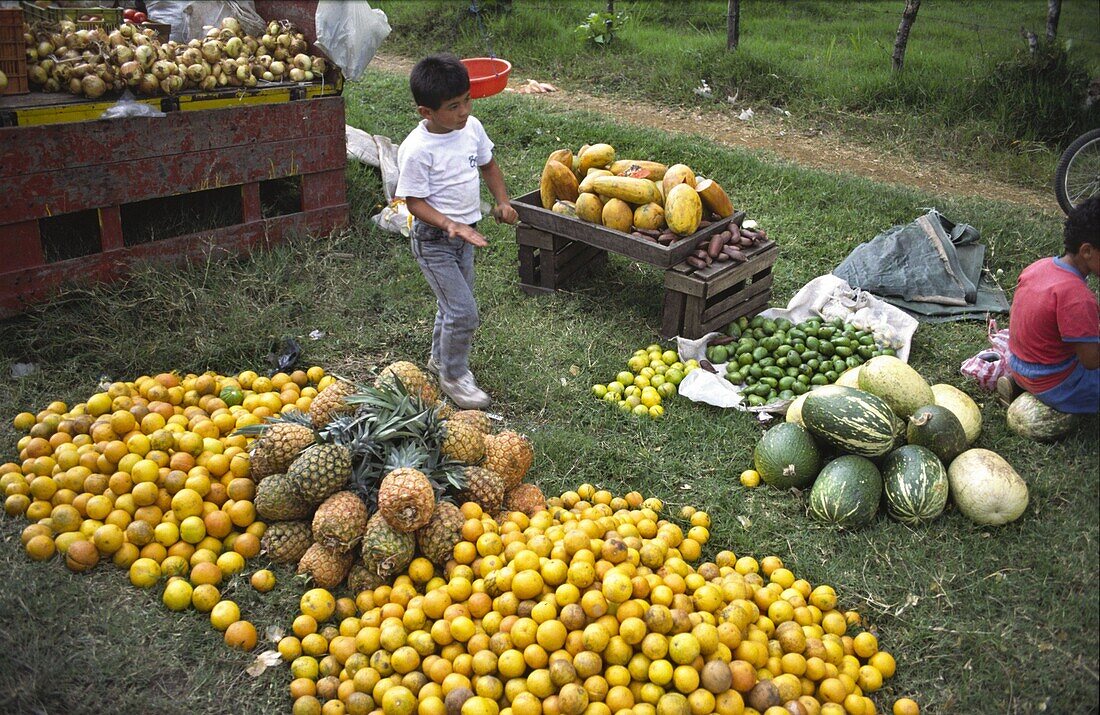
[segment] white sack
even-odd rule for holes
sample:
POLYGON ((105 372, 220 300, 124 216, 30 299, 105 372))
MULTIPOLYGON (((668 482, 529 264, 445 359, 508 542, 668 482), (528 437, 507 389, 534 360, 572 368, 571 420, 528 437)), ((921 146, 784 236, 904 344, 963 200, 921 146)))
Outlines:
POLYGON ((332 0, 319 0, 315 14, 316 32, 315 45, 342 70, 344 77, 349 80, 356 80, 361 76, 380 45, 391 31, 387 17, 383 11, 371 8, 367 1, 339 2, 332 0))
POLYGON ((150 21, 171 24, 170 39, 184 44, 194 38, 202 39, 205 35, 205 26, 220 26, 221 20, 227 17, 237 18, 246 34, 256 37, 262 36, 267 24, 256 12, 254 0, 146 0, 146 6, 150 21))

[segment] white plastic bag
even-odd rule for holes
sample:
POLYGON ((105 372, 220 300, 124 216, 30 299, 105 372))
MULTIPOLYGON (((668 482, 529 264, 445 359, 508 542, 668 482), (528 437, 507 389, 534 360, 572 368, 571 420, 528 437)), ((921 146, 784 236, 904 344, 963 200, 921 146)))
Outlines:
POLYGON ((255 37, 262 35, 267 23, 256 13, 254 0, 146 0, 146 6, 150 21, 171 24, 170 39, 182 43, 205 36, 205 27, 220 25, 222 18, 233 17, 237 19, 246 33, 255 37))
POLYGON ((382 175, 384 193, 388 202, 392 202, 398 179, 397 148, 390 138, 380 135, 374 135, 346 124, 346 153, 349 160, 357 160, 368 165, 379 167, 382 175))
POLYGON ((371 8, 367 1, 337 2, 333 0, 319 0, 315 14, 316 34, 315 45, 342 70, 344 77, 349 80, 355 80, 359 78, 383 41, 391 31, 387 16, 383 11, 371 8))

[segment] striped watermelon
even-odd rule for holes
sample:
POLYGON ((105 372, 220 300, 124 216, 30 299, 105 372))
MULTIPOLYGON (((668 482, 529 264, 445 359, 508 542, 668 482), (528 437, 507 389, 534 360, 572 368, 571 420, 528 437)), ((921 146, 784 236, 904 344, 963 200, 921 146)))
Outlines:
POLYGON ((897 426, 902 425, 884 400, 861 390, 837 385, 828 385, 809 392, 803 405, 801 414, 804 425, 811 433, 845 452, 865 457, 878 457, 890 451, 894 445, 897 426))
POLYGON ((852 455, 845 455, 830 462, 821 470, 812 488, 809 501, 809 513, 818 520, 846 527, 858 527, 870 523, 877 512, 883 488, 883 480, 877 467, 868 458, 852 455))
POLYGON ((940 459, 928 448, 918 445, 906 445, 890 453, 885 460, 882 475, 889 514, 903 523, 913 526, 931 521, 944 511, 949 491, 949 483, 947 473, 940 459))

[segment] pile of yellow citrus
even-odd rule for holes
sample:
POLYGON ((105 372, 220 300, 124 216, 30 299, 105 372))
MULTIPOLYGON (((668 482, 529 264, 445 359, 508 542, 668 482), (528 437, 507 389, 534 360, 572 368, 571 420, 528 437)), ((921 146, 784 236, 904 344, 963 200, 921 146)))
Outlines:
POLYGON ((678 353, 672 350, 663 350, 659 344, 652 344, 644 348, 640 348, 628 359, 625 370, 620 371, 612 382, 605 384, 596 383, 592 387, 592 392, 598 398, 610 403, 617 404, 621 410, 637 417, 661 418, 664 414, 663 400, 676 396, 678 386, 686 374, 700 366, 694 358, 681 363, 678 353))
MULTIPOLYGON (((586 484, 551 501, 547 510, 528 517, 516 511, 494 520, 473 503, 464 504, 462 536, 442 574, 420 557, 394 583, 338 600, 322 588, 304 594, 299 615, 277 648, 291 666, 293 713, 418 715, 627 715, 739 715, 870 715, 877 710, 869 696, 895 673, 895 661, 861 625, 858 613, 838 610, 835 589, 798 579, 775 555, 758 560, 722 550, 713 561, 693 566, 709 536, 710 516, 688 507, 679 515, 689 523, 688 531, 661 516, 662 503, 633 492, 620 498, 586 484)), ((912 700, 895 703, 895 713, 916 713, 912 700)))
MULTIPOLYGON (((263 377, 250 370, 235 376, 165 373, 112 384, 71 408, 57 401, 35 415, 27 411, 14 417, 14 428, 26 433, 18 442, 18 461, 0 464, 0 484, 8 516, 24 516, 32 523, 23 530, 22 541, 29 557, 45 562, 58 553, 70 569, 81 573, 107 561, 127 570, 134 586, 148 589, 164 582, 163 603, 174 611, 190 608, 206 613, 231 646, 250 650, 256 643, 256 628, 241 618, 237 604, 220 598, 219 584, 244 569, 246 559, 258 554, 265 524, 256 519, 246 437, 232 434, 239 428, 291 410, 307 411, 314 396, 332 380, 319 366, 263 377)), ((261 587, 270 588, 266 578, 260 578, 261 587)))

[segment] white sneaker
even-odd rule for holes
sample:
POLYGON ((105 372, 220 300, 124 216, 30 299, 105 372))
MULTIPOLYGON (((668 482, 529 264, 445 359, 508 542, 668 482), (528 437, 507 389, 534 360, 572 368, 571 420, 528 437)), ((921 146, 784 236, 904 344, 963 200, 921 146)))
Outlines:
POLYGON ((490 396, 478 387, 471 372, 467 371, 464 375, 451 381, 440 375, 439 384, 443 392, 461 409, 483 409, 489 406, 491 402, 490 396))
POLYGON ((429 358, 426 366, 428 371, 436 376, 440 376, 440 365, 436 362, 434 358, 429 358))

